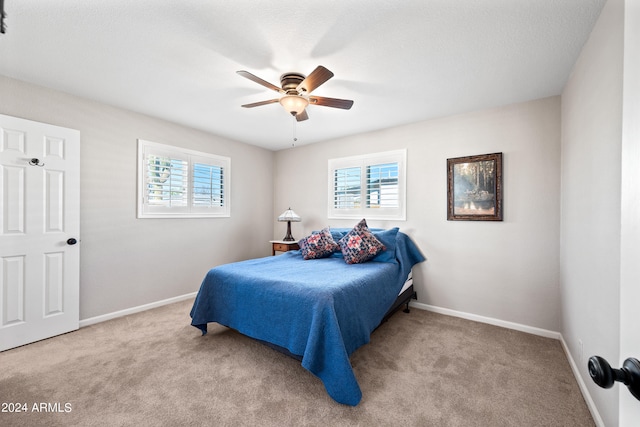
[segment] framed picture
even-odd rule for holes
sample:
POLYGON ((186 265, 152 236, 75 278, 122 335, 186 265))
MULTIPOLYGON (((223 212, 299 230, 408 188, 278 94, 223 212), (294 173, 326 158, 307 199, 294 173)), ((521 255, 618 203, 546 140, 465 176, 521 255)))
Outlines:
POLYGON ((502 206, 502 153, 479 155, 447 159, 447 172, 448 182, 447 201, 448 207, 447 220, 503 221, 502 206))

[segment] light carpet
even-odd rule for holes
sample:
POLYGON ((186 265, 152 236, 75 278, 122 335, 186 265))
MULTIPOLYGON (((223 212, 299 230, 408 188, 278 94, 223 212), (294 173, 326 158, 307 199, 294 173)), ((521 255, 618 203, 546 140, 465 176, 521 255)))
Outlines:
POLYGON ((396 426, 593 426, 594 422, 580 392, 560 343, 556 340, 416 309, 407 314, 399 312, 372 334, 371 342, 352 354, 351 361, 363 393, 362 402, 354 408, 338 404, 327 395, 320 380, 301 367, 299 362, 225 327, 212 323, 206 336, 190 325, 189 311, 193 303, 189 300, 97 324, 63 335, 0 353, 0 402, 5 406, 20 404, 27 412, 0 412, 0 426, 396 426))

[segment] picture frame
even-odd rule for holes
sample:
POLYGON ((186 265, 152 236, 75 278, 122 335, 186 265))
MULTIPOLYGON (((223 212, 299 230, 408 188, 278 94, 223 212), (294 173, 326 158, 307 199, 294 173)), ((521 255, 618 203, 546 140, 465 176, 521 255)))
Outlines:
POLYGON ((503 212, 502 153, 493 153, 491 154, 477 155, 447 159, 447 180, 448 184, 447 197, 448 210, 447 215, 447 220, 454 221, 458 220, 469 221, 503 221, 503 212))

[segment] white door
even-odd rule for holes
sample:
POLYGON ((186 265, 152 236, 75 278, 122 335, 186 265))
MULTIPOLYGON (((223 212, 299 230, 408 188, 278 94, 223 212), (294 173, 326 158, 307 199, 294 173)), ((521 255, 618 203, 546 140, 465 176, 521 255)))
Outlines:
POLYGON ((78 329, 79 321, 79 180, 79 165, 80 135, 78 131, 8 116, 0 114, 0 351, 78 329))
MULTIPOLYGON (((640 5, 637 1, 625 0, 624 5, 625 20, 624 27, 624 77, 622 167, 622 201, 621 258, 620 353, 620 360, 617 368, 621 367, 627 358, 634 358, 640 360, 640 325, 638 321, 638 303, 640 299, 640 218, 640 74, 640 5)), ((626 386, 618 382, 620 404, 619 427, 639 426, 640 417, 640 402, 633 397, 626 386)))

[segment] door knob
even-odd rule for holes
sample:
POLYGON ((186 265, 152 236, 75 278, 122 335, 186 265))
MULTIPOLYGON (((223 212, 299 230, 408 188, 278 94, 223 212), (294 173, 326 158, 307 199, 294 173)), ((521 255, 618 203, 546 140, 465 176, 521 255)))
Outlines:
POLYGON ((634 358, 629 358, 625 360, 621 369, 613 369, 605 359, 599 356, 593 356, 589 358, 588 365, 589 373, 594 382, 599 386, 603 388, 611 388, 616 381, 624 383, 628 388, 631 393, 636 399, 640 400, 640 361, 634 358))
POLYGON ((69 245, 75 245, 77 243, 77 239, 73 238, 70 238, 65 242, 69 245))

